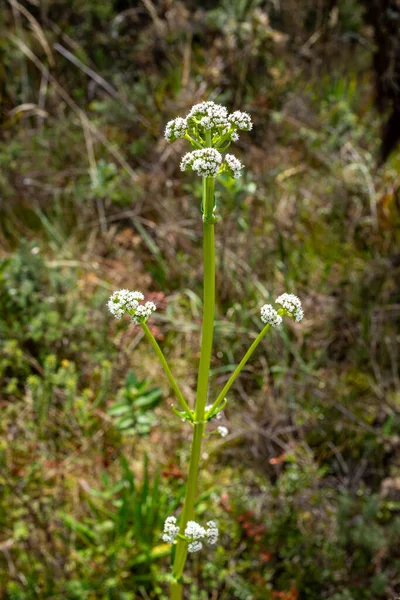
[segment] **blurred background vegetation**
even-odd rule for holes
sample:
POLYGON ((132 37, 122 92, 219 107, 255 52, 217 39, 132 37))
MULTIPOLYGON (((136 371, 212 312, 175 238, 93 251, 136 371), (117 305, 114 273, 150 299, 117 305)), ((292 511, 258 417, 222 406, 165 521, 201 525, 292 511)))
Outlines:
MULTIPOLYGON (((190 559, 186 600, 368 600, 395 598, 400 592, 400 388, 399 384, 400 254, 399 148, 378 169, 382 126, 392 107, 382 97, 382 65, 393 67, 393 54, 381 55, 375 20, 358 0, 189 0, 3 0, 0 17, 0 91, 2 128, 0 142, 0 379, 0 598, 8 600, 102 600, 165 599, 170 548, 159 542, 163 519, 179 508, 187 465, 190 429, 174 419, 169 407, 173 399, 162 372, 138 330, 107 315, 105 303, 112 290, 124 287, 142 290, 160 306, 151 326, 192 402, 201 322, 201 221, 199 217, 200 179, 178 170, 185 143, 167 145, 162 136, 166 122, 207 98, 250 113, 256 126, 233 150, 246 165, 243 178, 218 185, 218 302, 212 387, 217 392, 260 328, 258 307, 285 290, 303 298, 306 319, 269 335, 234 388, 222 422, 231 432, 224 440, 212 435, 206 444, 197 515, 218 520, 222 531, 221 547, 190 559)), ((396 30, 398 2, 385 0, 383 17, 396 30)))

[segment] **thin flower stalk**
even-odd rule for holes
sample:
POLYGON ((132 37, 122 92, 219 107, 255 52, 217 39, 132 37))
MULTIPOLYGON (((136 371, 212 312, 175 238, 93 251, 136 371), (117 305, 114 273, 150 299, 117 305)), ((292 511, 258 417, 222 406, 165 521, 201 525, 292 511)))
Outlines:
POLYGON ((191 417, 191 412, 189 407, 170 369, 166 359, 159 345, 145 322, 141 323, 145 335, 154 349, 159 360, 176 395, 181 407, 188 417, 191 417))

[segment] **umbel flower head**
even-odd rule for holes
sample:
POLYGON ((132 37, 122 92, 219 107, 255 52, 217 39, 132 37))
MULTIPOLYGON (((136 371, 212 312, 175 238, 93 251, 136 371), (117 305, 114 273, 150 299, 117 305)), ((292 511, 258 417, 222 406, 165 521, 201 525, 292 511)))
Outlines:
POLYGON ((284 293, 277 298, 275 302, 281 305, 284 310, 297 322, 301 321, 303 319, 304 315, 300 299, 296 296, 292 294, 284 293))
POLYGON ((281 315, 287 314, 297 322, 302 321, 304 314, 300 299, 296 296, 292 294, 284 293, 276 299, 275 303, 281 306, 278 313, 278 311, 274 309, 272 305, 268 304, 263 305, 260 310, 261 316, 261 320, 266 324, 276 327, 280 325, 283 320, 281 315))
POLYGON ((187 539, 188 537, 189 543, 188 548, 188 552, 193 553, 201 550, 203 546, 201 540, 205 539, 206 534, 206 530, 200 525, 194 521, 189 521, 186 526, 184 534, 187 539))
POLYGON ((126 289, 122 289, 115 292, 111 295, 107 305, 110 312, 116 319, 121 319, 124 314, 127 313, 132 317, 132 321, 136 324, 146 323, 151 314, 156 311, 156 306, 153 302, 149 301, 144 304, 139 303, 144 300, 144 295, 138 291, 130 291, 126 289))
POLYGON ((219 535, 219 532, 216 523, 213 521, 208 521, 207 524, 206 537, 208 544, 213 545, 217 543, 219 535))
POLYGON ((168 142, 172 142, 179 138, 184 138, 187 128, 187 123, 186 119, 180 117, 169 121, 166 126, 165 131, 165 137, 168 142))
POLYGON ((193 106, 187 116, 188 123, 194 125, 198 124, 206 130, 216 129, 220 127, 225 127, 229 122, 229 117, 227 108, 212 101, 204 101, 193 106))
POLYGON ((225 169, 231 177, 235 178, 239 178, 241 175, 241 169, 243 169, 243 166, 241 162, 234 155, 230 154, 226 154, 225 159, 225 169))
POLYGON ((163 542, 173 544, 179 532, 179 526, 177 526, 177 520, 175 516, 170 516, 165 520, 164 527, 164 532, 162 538, 163 542))
POLYGON ((201 550, 203 546, 203 541, 207 542, 210 545, 216 545, 218 538, 218 529, 214 521, 209 521, 206 529, 194 521, 189 521, 186 526, 184 534, 188 542, 188 552, 191 553, 197 552, 201 550))
POLYGON ((265 324, 269 324, 274 327, 279 326, 282 322, 282 318, 274 308, 270 304, 265 304, 260 308, 261 315, 261 319, 265 324))
POLYGON ((229 147, 230 143, 239 140, 238 130, 250 131, 252 127, 251 117, 246 112, 236 111, 229 115, 227 108, 212 101, 206 101, 193 106, 185 118, 178 117, 168 122, 165 129, 165 137, 168 142, 173 142, 180 137, 188 140, 195 150, 186 154, 181 160, 181 170, 191 170, 203 177, 215 177, 219 174, 225 172, 234 178, 240 177, 243 166, 239 160, 232 154, 227 154, 224 161, 221 153, 229 147))
POLYGON ((192 170, 202 177, 215 177, 218 173, 222 160, 222 156, 218 151, 213 148, 205 148, 200 150, 196 150, 188 153, 183 156, 180 167, 182 171, 192 170))
POLYGON ((249 116, 247 112, 236 111, 229 116, 229 121, 233 124, 238 128, 249 132, 252 128, 252 123, 250 115, 249 116))

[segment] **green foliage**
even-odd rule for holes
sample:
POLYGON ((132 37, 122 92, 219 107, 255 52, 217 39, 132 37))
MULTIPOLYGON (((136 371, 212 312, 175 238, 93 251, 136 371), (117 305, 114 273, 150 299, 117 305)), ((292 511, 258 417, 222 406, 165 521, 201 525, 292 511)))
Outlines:
MULTIPOLYGON (((82 509, 86 505, 88 509, 87 516, 79 520, 67 513, 57 511, 59 526, 57 537, 58 557, 63 559, 64 572, 52 580, 43 580, 44 571, 26 561, 24 565, 25 585, 21 585, 16 582, 10 582, 7 591, 10 598, 26 599, 40 597, 40 593, 55 594, 65 593, 69 600, 97 597, 107 600, 133 600, 139 590, 145 591, 151 598, 162 598, 156 570, 160 560, 169 553, 169 546, 159 542, 165 512, 175 509, 175 504, 171 504, 169 494, 162 484, 159 472, 151 474, 147 458, 143 462, 142 481, 138 482, 125 457, 120 457, 121 475, 115 482, 106 472, 102 474, 101 487, 85 490, 82 509)), ((20 520, 14 524, 13 539, 15 543, 29 542, 29 531, 20 520)))
MULTIPOLYGON (((20 347, 37 348, 39 360, 54 348, 63 349, 62 339, 63 333, 68 339, 68 348, 64 351, 71 356, 99 340, 104 328, 97 332, 93 326, 90 309, 81 302, 76 289, 76 277, 72 270, 59 268, 55 265, 49 268, 41 255, 41 248, 32 242, 21 241, 19 250, 10 257, 2 260, 0 264, 0 291, 3 300, 0 309, 0 334, 3 339, 11 339, 17 341, 20 347), (75 294, 66 294, 75 288, 75 294)), ((100 298, 104 299, 106 295, 102 293, 92 299, 94 305, 100 298)))
POLYGON ((120 457, 121 475, 117 481, 112 481, 106 472, 102 473, 102 486, 98 489, 89 489, 85 498, 91 513, 80 522, 69 514, 61 513, 60 518, 75 540, 75 548, 73 558, 75 576, 79 573, 80 577, 77 581, 89 590, 95 588, 102 598, 134 598, 134 591, 142 586, 153 599, 153 594, 160 591, 157 581, 156 569, 158 561, 169 554, 169 547, 159 541, 165 512, 171 509, 171 502, 161 483, 159 471, 151 476, 147 458, 144 459, 141 485, 139 486, 126 458, 120 457))
POLYGON ((162 399, 162 393, 160 388, 150 388, 148 380, 138 381, 133 372, 129 371, 126 378, 124 387, 119 390, 116 400, 107 410, 108 414, 115 418, 115 425, 119 430, 125 434, 129 434, 148 435, 152 427, 156 422, 156 418, 153 411, 162 399))
POLYGON ((106 329, 103 323, 99 327, 95 326, 96 305, 105 300, 106 295, 101 292, 94 295, 93 308, 85 305, 80 299, 76 285, 77 280, 73 270, 55 265, 49 268, 42 256, 40 247, 32 242, 22 241, 18 250, 11 257, 0 260, 0 294, 2 298, 0 309, 0 335, 5 345, 5 351, 0 360, 0 377, 4 378, 7 387, 10 383, 15 389, 15 376, 24 375, 33 370, 38 370, 38 365, 43 362, 45 371, 50 372, 56 361, 57 356, 63 359, 74 358, 81 352, 90 351, 95 347, 97 360, 105 358, 112 350, 111 344, 107 342, 106 329))

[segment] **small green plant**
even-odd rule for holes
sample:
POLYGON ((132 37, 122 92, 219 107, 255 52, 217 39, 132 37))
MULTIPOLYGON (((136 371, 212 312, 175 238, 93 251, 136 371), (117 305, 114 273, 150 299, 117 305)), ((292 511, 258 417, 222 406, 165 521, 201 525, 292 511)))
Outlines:
POLYGON ((71 531, 75 539, 75 559, 77 564, 76 568, 89 589, 92 578, 88 565, 95 564, 100 577, 96 584, 99 592, 105 592, 109 586, 126 593, 128 598, 133 600, 134 595, 130 595, 129 588, 142 586, 147 591, 157 591, 156 577, 152 575, 154 565, 169 553, 169 547, 158 540, 156 534, 160 527, 164 511, 174 509, 177 501, 170 501, 162 485, 159 471, 150 474, 147 456, 144 456, 141 481, 138 481, 125 458, 120 456, 121 474, 119 480, 115 482, 104 471, 101 486, 87 489, 85 499, 91 514, 79 521, 67 513, 60 513, 60 517, 67 529, 71 531))
MULTIPOLYGON (((286 315, 299 322, 304 316, 300 300, 292 294, 283 293, 276 300, 276 308, 268 303, 261 307, 261 317, 264 327, 253 342, 215 399, 211 399, 209 393, 209 380, 213 338, 215 307, 215 250, 214 229, 218 219, 216 213, 215 182, 218 176, 239 178, 244 165, 233 155, 224 153, 232 143, 239 138, 238 130, 250 131, 253 127, 249 114, 239 111, 229 114, 225 107, 210 101, 195 105, 185 119, 180 117, 168 122, 165 132, 166 141, 173 142, 179 138, 186 139, 194 149, 183 156, 180 167, 182 171, 192 171, 202 178, 203 265, 204 286, 203 297, 203 316, 200 353, 195 406, 190 408, 173 375, 162 351, 147 324, 148 319, 157 309, 153 302, 144 302, 144 295, 140 292, 123 289, 113 293, 108 303, 108 307, 112 315, 119 319, 128 314, 134 323, 141 326, 161 363, 179 402, 179 408, 172 407, 173 412, 183 421, 189 423, 193 430, 189 469, 186 492, 179 523, 173 514, 165 519, 163 540, 172 545, 171 600, 181 600, 183 593, 183 574, 188 554, 200 551, 205 543, 216 545, 218 538, 218 527, 213 520, 208 521, 205 527, 195 521, 195 504, 202 445, 209 422, 217 417, 227 404, 227 395, 231 387, 253 353, 271 327, 279 327, 286 315)), ((224 427, 218 427, 220 435, 227 436, 228 430, 224 427)))
POLYGON ((161 387, 150 388, 148 380, 139 381, 136 377, 133 371, 129 371, 126 377, 125 384, 119 391, 115 402, 107 410, 108 414, 115 418, 115 427, 125 434, 130 434, 147 435, 156 422, 156 418, 154 414, 154 408, 158 405, 162 398, 161 387))

